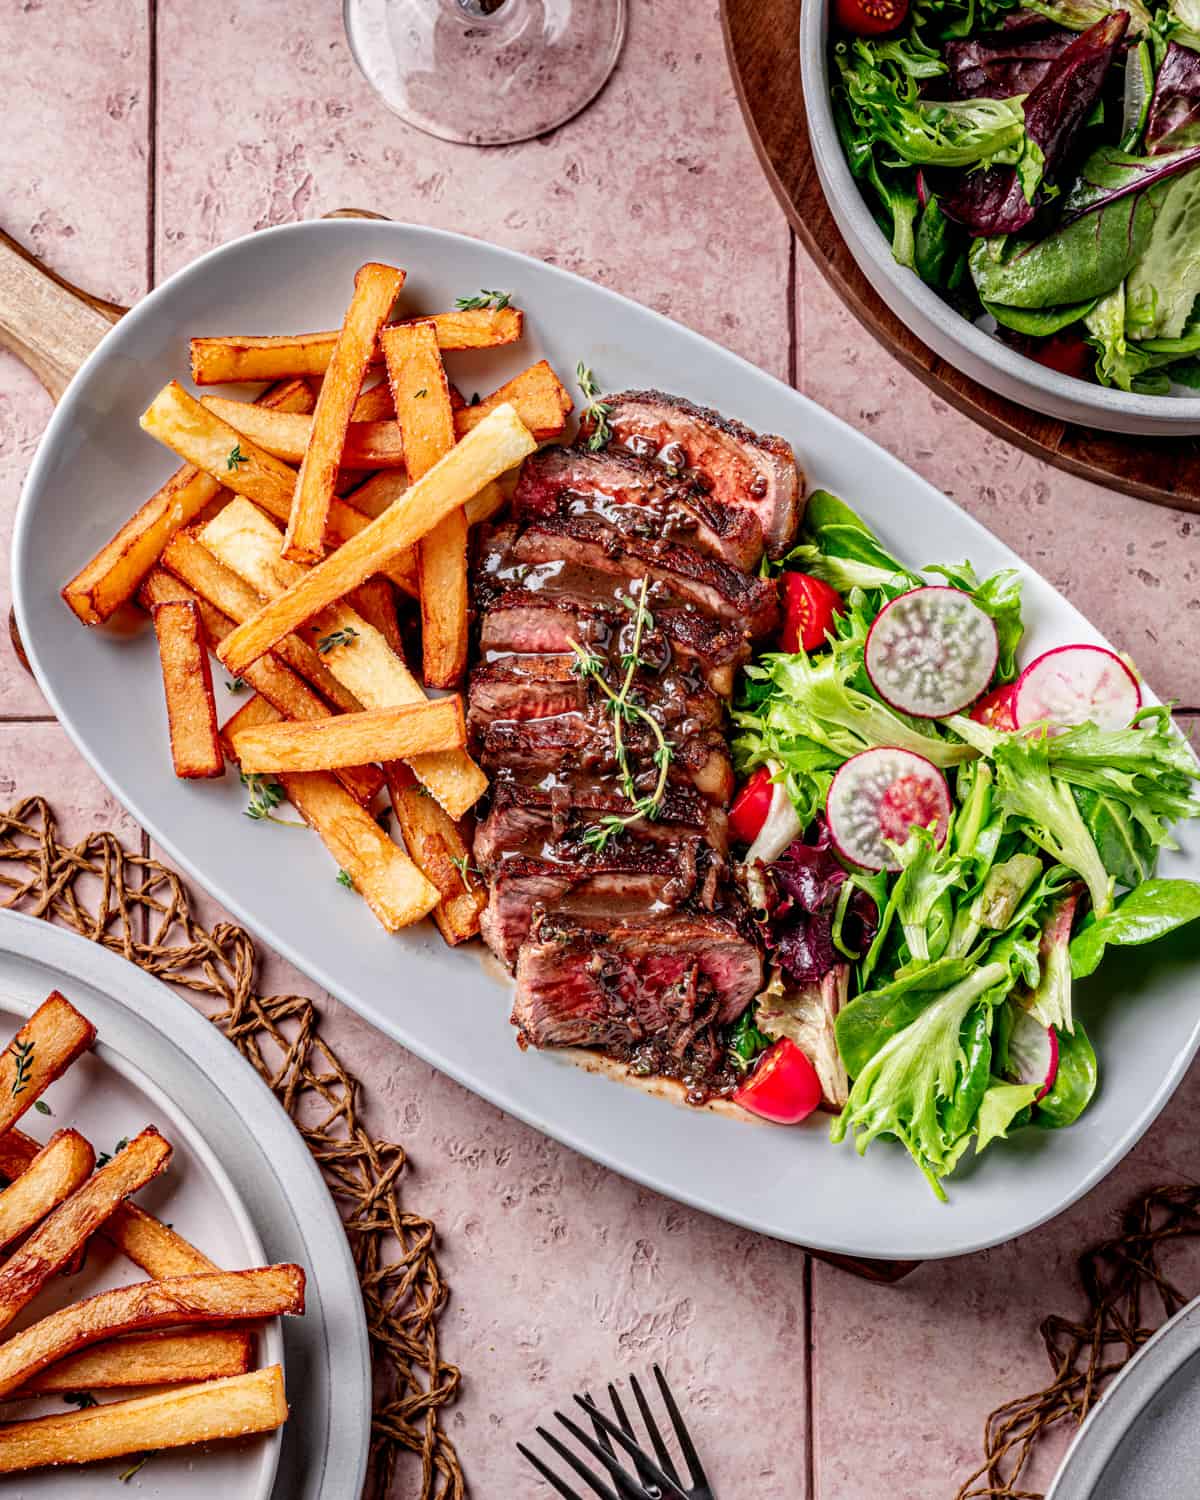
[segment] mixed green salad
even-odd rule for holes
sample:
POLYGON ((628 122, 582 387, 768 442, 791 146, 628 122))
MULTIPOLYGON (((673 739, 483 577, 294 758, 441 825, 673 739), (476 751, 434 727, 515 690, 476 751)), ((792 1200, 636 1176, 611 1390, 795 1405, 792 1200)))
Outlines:
POLYGON ((831 68, 833 109, 846 156, 899 263, 909 267, 962 314, 1052 369, 1128 391, 1163 395, 1175 387, 1200 388, 1200 0, 879 0, 835 0, 831 68))
POLYGON ((1148 943, 1200 917, 1200 883, 1154 876, 1159 851, 1174 848, 1172 824, 1200 814, 1200 764, 1162 706, 1144 706, 1136 674, 1122 658, 1091 644, 1058 647, 1022 663, 1021 579, 1010 569, 980 580, 968 562, 913 571, 893 557, 849 506, 825 491, 809 498, 801 543, 782 564, 788 647, 747 667, 735 723, 734 758, 748 781, 730 816, 734 836, 750 843, 742 871, 770 957, 770 984, 732 1030, 730 1046, 748 1080, 737 1097, 771 1119, 799 1119, 822 1100, 837 1111, 832 1137, 853 1137, 860 1152, 881 1135, 901 1141, 937 1193, 972 1144, 980 1152, 1020 1127, 1062 1128, 1076 1121, 1096 1095, 1097 1055, 1073 1000, 1073 982, 1095 972, 1109 946, 1148 943))

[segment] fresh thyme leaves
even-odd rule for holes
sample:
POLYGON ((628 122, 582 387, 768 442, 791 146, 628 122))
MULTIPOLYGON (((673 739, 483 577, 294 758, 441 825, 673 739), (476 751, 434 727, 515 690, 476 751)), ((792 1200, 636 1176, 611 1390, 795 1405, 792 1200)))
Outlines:
POLYGON ((470 878, 470 873, 480 874, 469 862, 469 855, 464 854, 460 856, 451 856, 451 861, 457 870, 465 891, 469 894, 474 890, 470 878))
POLYGON ((580 389, 588 403, 583 413, 583 422, 593 424, 587 445, 590 451, 598 451, 606 446, 613 436, 608 420, 611 407, 599 399, 600 392, 592 371, 580 360, 577 365, 576 376, 580 389))
POLYGON ((242 678, 239 677, 232 680, 225 680, 225 688, 232 694, 237 694, 245 690, 246 684, 242 678))
POLYGON ((63 1392, 63 1401, 82 1410, 96 1407, 98 1403, 96 1399, 90 1392, 85 1391, 63 1392))
POLYGON ((143 1454, 127 1469, 118 1476, 120 1482, 126 1483, 138 1473, 155 1453, 157 1449, 143 1454))
POLYGON ((421 388, 414 393, 414 399, 424 398, 428 396, 428 388, 421 388))
POLYGON ((502 310, 510 306, 512 293, 494 290, 483 289, 475 296, 457 298, 455 304, 456 310, 478 310, 490 307, 496 310, 502 310))
POLYGON ((15 1098, 25 1091, 31 1079, 32 1071, 32 1061, 35 1045, 34 1041, 22 1041, 18 1038, 13 1041, 10 1050, 15 1060, 16 1069, 10 1095, 15 1098))
POLYGON ((122 1137, 116 1144, 112 1153, 103 1152, 97 1157, 95 1165, 97 1169, 104 1167, 112 1160, 114 1156, 124 1150, 128 1144, 128 1137, 122 1137))
POLYGON ((317 639, 317 649, 319 654, 326 655, 335 648, 349 645, 357 638, 358 632, 354 627, 349 626, 334 631, 317 639))
POLYGON ((34 1102, 34 1108, 40 1113, 46 1116, 52 1116, 53 1112, 49 1105, 40 1099, 34 1102))
POLYGON ((248 774, 239 772, 242 784, 247 788, 249 799, 244 815, 255 821, 267 820, 284 826, 306 826, 302 821, 278 817, 273 810, 285 800, 284 788, 281 784, 259 774, 248 774))
POLYGON ((605 679, 603 659, 591 650, 573 641, 575 669, 580 676, 593 681, 604 697, 612 722, 615 757, 623 791, 633 806, 629 815, 607 815, 587 830, 583 837, 585 846, 598 854, 630 825, 643 818, 653 819, 657 814, 664 796, 671 757, 671 749, 658 722, 633 696, 634 677, 639 667, 647 665, 640 653, 645 632, 654 628, 654 620, 647 602, 649 582, 643 577, 638 597, 621 596, 621 602, 633 617, 631 647, 619 657, 624 676, 616 690, 605 679), (638 794, 624 738, 623 724, 639 720, 649 728, 655 743, 652 761, 658 772, 653 790, 647 794, 638 794))
POLYGON ((231 450, 227 457, 227 471, 237 471, 241 464, 250 462, 250 456, 242 454, 239 442, 231 450))
POLYGON ((344 869, 340 869, 337 876, 337 883, 347 889, 352 890, 356 889, 355 883, 352 876, 344 869))

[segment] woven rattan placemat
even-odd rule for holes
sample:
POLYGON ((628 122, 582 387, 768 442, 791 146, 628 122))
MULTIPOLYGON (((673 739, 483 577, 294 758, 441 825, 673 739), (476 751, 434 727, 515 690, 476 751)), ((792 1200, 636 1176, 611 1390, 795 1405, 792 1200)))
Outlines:
POLYGON ((291 994, 262 995, 256 987, 257 953, 245 930, 226 922, 207 929, 194 917, 189 893, 177 874, 152 858, 127 850, 113 832, 97 831, 73 845, 62 842, 50 804, 30 796, 0 815, 0 906, 54 922, 107 947, 161 980, 200 996, 205 1014, 256 1069, 291 1117, 311 1151, 342 1214, 360 1280, 371 1343, 376 1387, 369 1493, 386 1495, 401 1451, 411 1451, 423 1461, 420 1500, 461 1500, 467 1489, 454 1447, 441 1425, 440 1413, 456 1396, 461 1375, 439 1355, 438 1321, 449 1294, 437 1260, 435 1225, 402 1203, 407 1156, 402 1145, 372 1138, 358 1117, 358 1083, 322 1038, 320 1010, 308 997, 291 994))

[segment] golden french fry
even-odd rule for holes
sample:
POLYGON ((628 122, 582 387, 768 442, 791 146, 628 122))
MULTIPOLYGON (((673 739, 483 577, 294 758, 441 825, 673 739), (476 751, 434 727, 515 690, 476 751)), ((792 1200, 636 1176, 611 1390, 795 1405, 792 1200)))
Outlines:
MULTIPOLYGON (((464 407, 455 412, 456 430, 460 438, 478 426, 490 412, 505 404, 512 405, 525 424, 540 442, 561 435, 573 406, 572 399, 547 361, 543 360, 523 371, 477 404, 464 407)), ((312 419, 302 416, 298 420, 308 422, 312 419)))
POLYGON ((96 1029, 57 991, 53 991, 19 1030, 0 1056, 0 1135, 8 1131, 75 1059, 93 1045, 96 1029))
POLYGON ((402 270, 377 263, 367 263, 356 273, 354 291, 330 359, 313 414, 311 437, 303 456, 285 536, 284 555, 295 561, 315 563, 324 555, 324 537, 339 466, 360 467, 345 450, 348 425, 382 326, 405 279, 402 270))
POLYGON ((441 899, 432 914, 445 940, 452 945, 468 940, 479 932, 479 918, 488 898, 485 885, 470 869, 470 849, 457 824, 417 783, 409 767, 392 762, 385 767, 393 806, 409 855, 438 889, 441 899))
POLYGON ((73 1192, 91 1173, 95 1160, 94 1152, 85 1138, 75 1130, 58 1130, 33 1158, 25 1171, 0 1193, 0 1248, 9 1245, 36 1224, 73 1192))
MULTIPOLYGON (((282 379, 286 376, 313 377, 326 373, 340 331, 330 331, 292 335, 211 337, 193 338, 190 343, 192 378, 196 385, 202 385, 282 379)), ((523 313, 511 305, 502 309, 474 309, 434 314, 429 317, 437 329, 440 349, 461 350, 496 347, 517 342, 522 334, 523 313)), ((377 347, 372 354, 372 363, 380 363, 383 357, 377 347)))
POLYGON ((171 601, 154 606, 153 617, 162 670, 172 758, 176 776, 185 779, 215 778, 224 775, 224 761, 220 747, 210 664, 199 611, 192 601, 171 601))
MULTIPOLYGON (((386 636, 341 600, 316 614, 300 631, 307 638, 324 645, 324 661, 365 708, 379 709, 426 701, 424 691, 404 663, 398 628, 393 618, 386 636)), ((224 563, 247 580, 264 598, 277 597, 305 575, 304 570, 278 556, 279 533, 270 522, 251 506, 235 500, 203 529, 200 540, 224 563)), ((452 817, 460 817, 486 791, 487 777, 464 750, 417 756, 412 767, 422 783, 452 817)))
POLYGON ((454 696, 433 701, 345 715, 308 723, 287 722, 239 730, 231 739, 242 770, 254 774, 330 770, 372 762, 408 759, 416 755, 459 748, 465 743, 466 732, 460 700, 454 696))
POLYGON ((421 539, 446 515, 533 451, 537 443, 511 406, 500 406, 419 480, 397 502, 284 593, 266 605, 259 615, 239 626, 223 645, 225 665, 236 674, 306 620, 357 586, 400 551, 421 539))
POLYGON ((353 410, 352 421, 358 423, 395 419, 395 409, 387 379, 360 393, 353 410))
MULTIPOLYGON (((85 625, 101 624, 132 597, 174 532, 192 521, 222 494, 224 486, 217 477, 187 464, 170 478, 62 590, 62 597, 85 625)), ((258 397, 258 405, 285 412, 312 412, 315 398, 304 380, 293 380, 258 397)))
MULTIPOLYGON (((456 436, 448 383, 433 326, 427 322, 386 330, 380 338, 399 424, 402 428, 410 483, 422 478, 455 444, 456 436)), ((469 615, 467 580, 468 523, 463 508, 451 512, 418 544, 418 571, 422 624, 423 676, 427 685, 447 688, 457 685, 466 669, 469 615)))
POLYGON ((281 1367, 276 1365, 266 1369, 67 1413, 0 1425, 0 1473, 13 1473, 62 1464, 80 1464, 153 1450, 181 1447, 275 1430, 288 1416, 281 1367))
POLYGON ((17 1400, 41 1394, 205 1381, 242 1374, 251 1368, 252 1340, 248 1332, 236 1328, 168 1333, 136 1334, 91 1346, 46 1368, 17 1393, 17 1400))
MULTIPOLYGON (((290 464, 301 462, 313 439, 315 418, 311 416, 267 412, 249 403, 215 396, 204 396, 201 401, 205 409, 271 455, 290 464)), ((405 450, 401 429, 393 416, 382 420, 355 420, 348 423, 338 461, 350 470, 405 467, 405 450)))
POLYGON ((171 1155, 171 1145, 152 1127, 147 1127, 110 1161, 64 1201, 41 1224, 0 1269, 0 1332, 30 1302, 49 1278, 58 1272, 125 1198, 163 1171, 171 1155))

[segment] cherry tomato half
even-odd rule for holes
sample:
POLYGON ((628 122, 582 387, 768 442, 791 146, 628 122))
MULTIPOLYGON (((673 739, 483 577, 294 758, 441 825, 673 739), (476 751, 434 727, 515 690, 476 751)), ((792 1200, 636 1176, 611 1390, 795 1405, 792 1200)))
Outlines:
POLYGON ((1062 332, 1039 341, 1036 347, 1030 349, 1030 357, 1048 368, 1079 379, 1086 379, 1093 373, 1095 353, 1086 340, 1076 333, 1062 332))
POLYGON ((908 0, 835 0, 835 22, 843 30, 858 36, 874 36, 893 31, 904 22, 909 9, 908 0))
POLYGON ((989 692, 976 702, 970 713, 971 719, 997 731, 1014 732, 1017 727, 1014 711, 1015 683, 1008 683, 989 692))
POLYGON ((827 583, 810 575, 798 572, 788 572, 783 575, 783 603, 784 617, 780 642, 781 649, 786 652, 813 651, 823 644, 836 616, 844 612, 845 606, 841 596, 827 583))
POLYGON ((767 819, 773 795, 770 767, 763 766, 755 770, 734 800, 728 815, 729 833, 735 841, 751 845, 767 819))
POLYGON ((734 1101, 750 1111, 771 1122, 788 1125, 799 1123, 814 1111, 821 1102, 822 1090, 818 1075, 803 1051, 791 1039, 783 1038, 776 1042, 757 1062, 749 1078, 733 1095, 734 1101))

